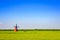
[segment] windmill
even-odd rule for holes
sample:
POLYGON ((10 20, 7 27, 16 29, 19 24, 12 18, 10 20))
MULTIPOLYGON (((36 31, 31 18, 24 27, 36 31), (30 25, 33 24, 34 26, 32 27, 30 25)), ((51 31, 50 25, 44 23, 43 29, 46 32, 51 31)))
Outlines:
POLYGON ((18 30, 17 26, 18 28, 17 23, 15 27, 14 25, 14 32, 17 32, 18 30))

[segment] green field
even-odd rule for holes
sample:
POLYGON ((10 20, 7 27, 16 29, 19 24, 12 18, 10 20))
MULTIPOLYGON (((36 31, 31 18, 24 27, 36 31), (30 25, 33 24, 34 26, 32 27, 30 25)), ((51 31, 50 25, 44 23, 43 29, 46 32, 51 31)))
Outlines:
POLYGON ((44 31, 37 31, 39 30, 35 31, 37 30, 33 31, 35 30, 31 31, 20 31, 20 30, 16 32, 12 31, 0 31, 0 40, 60 40, 60 31, 46 31, 48 30, 44 31))

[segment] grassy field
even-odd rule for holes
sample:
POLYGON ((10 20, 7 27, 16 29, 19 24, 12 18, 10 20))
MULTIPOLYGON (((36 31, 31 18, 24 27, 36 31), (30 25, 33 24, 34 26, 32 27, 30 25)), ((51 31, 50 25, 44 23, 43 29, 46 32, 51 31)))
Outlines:
POLYGON ((53 30, 49 31, 45 30, 46 31, 37 31, 39 30, 35 31, 37 30, 33 31, 35 30, 31 31, 20 31, 20 30, 16 32, 12 31, 1 31, 0 29, 0 40, 60 40, 60 31, 51 31, 53 30))

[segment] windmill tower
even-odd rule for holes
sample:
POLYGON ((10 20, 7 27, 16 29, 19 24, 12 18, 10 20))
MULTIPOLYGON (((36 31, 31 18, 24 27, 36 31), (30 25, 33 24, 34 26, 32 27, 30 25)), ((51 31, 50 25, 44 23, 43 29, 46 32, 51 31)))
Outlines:
POLYGON ((17 26, 18 28, 17 23, 15 27, 14 25, 14 32, 17 32, 18 30, 17 26))

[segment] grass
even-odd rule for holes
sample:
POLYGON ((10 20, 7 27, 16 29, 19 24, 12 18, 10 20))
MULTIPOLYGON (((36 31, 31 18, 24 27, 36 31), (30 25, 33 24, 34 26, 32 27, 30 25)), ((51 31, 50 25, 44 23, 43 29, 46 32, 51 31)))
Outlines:
POLYGON ((4 30, 6 31, 2 30, 4 31, 0 30, 0 40, 60 40, 60 31, 54 31, 50 30, 50 31, 45 30, 44 32, 44 30, 42 31, 38 30, 40 31, 36 30, 30 31, 32 30, 28 31, 30 30, 26 31, 28 30, 24 31, 25 30, 21 31, 23 30, 20 31, 20 30, 16 32, 12 31, 14 30, 10 31, 4 30))

